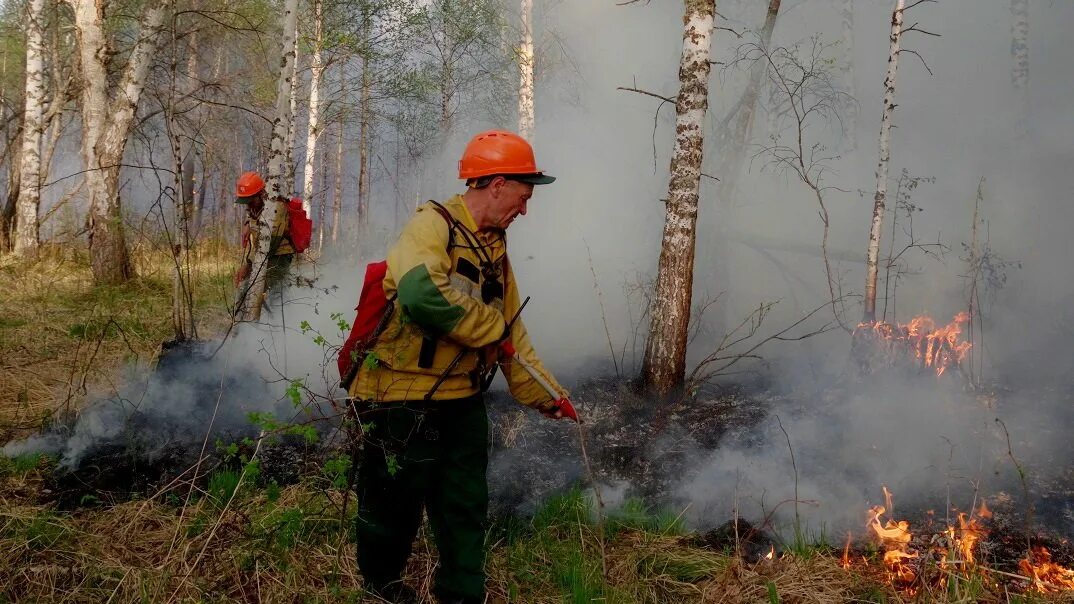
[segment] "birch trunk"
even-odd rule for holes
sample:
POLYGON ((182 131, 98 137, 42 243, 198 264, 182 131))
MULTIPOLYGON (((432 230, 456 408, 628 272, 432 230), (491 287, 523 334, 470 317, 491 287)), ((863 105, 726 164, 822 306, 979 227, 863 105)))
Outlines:
POLYGON ((312 199, 316 152, 319 134, 319 89, 321 77, 323 72, 322 53, 323 34, 322 13, 323 0, 314 0, 314 45, 311 60, 311 73, 306 150, 304 169, 303 190, 303 206, 307 213, 312 216, 312 199))
POLYGON ((41 144, 43 135, 45 94, 44 77, 44 0, 30 0, 27 4, 27 29, 24 115, 23 122, 20 179, 21 186, 16 209, 14 251, 16 255, 27 256, 35 253, 39 244, 39 219, 41 172, 41 144))
MULTIPOLYGON (((333 210, 331 240, 334 245, 337 241, 342 201, 342 180, 344 161, 344 137, 345 131, 344 126, 346 112, 341 110, 338 122, 338 128, 335 173, 334 177, 333 210)), ((345 89, 344 85, 345 81, 344 68, 341 62, 340 70, 339 93, 341 101, 344 97, 345 89)))
POLYGON ((879 249, 886 203, 888 172, 890 156, 890 133, 893 113, 895 108, 895 87, 903 24, 905 0, 896 0, 896 6, 892 15, 889 58, 884 85, 885 89, 882 119, 879 141, 879 159, 876 174, 876 189, 867 254, 867 271, 864 302, 863 323, 870 324, 876 321, 876 303, 879 249))
MULTIPOLYGON (((720 149, 722 166, 718 173, 721 180, 719 200, 729 205, 734 201, 737 189, 737 184, 743 164, 743 159, 747 156, 746 149, 753 127, 759 94, 767 68, 767 63, 762 56, 751 65, 750 78, 740 100, 737 117, 730 144, 720 149)), ((769 0, 764 23, 761 30, 759 44, 768 52, 772 36, 781 4, 781 0, 769 0)))
POLYGON ((534 92, 534 51, 532 25, 532 0, 521 0, 521 14, 522 36, 520 43, 519 54, 520 81, 519 96, 519 135, 528 140, 532 140, 535 120, 534 92))
POLYGON ((129 133, 152 59, 160 42, 164 15, 173 0, 162 0, 146 9, 141 22, 141 35, 130 53, 126 67, 114 95, 109 95, 106 59, 109 55, 103 28, 104 19, 103 4, 77 0, 66 0, 73 7, 82 71, 82 153, 90 202, 88 222, 91 265, 96 283, 111 284, 124 282, 134 276, 125 240, 118 188, 120 169, 129 133))
POLYGON ((676 105, 676 140, 671 161, 669 191, 658 271, 650 314, 651 322, 642 371, 642 382, 663 396, 682 385, 684 377, 690 313, 691 307, 696 223, 703 151, 703 122, 707 109, 711 42, 715 16, 715 0, 685 0, 683 47, 679 73, 680 87, 676 105))
POLYGON ((277 88, 277 96, 266 182, 267 200, 265 209, 258 220, 259 234, 257 247, 252 257, 252 272, 249 289, 243 297, 244 306, 242 315, 245 320, 256 321, 260 319, 266 284, 265 278, 268 265, 271 237, 271 225, 275 223, 276 212, 286 211, 283 204, 274 202, 278 197, 284 197, 287 134, 290 128, 292 88, 292 83, 295 77, 297 18, 298 0, 285 0, 283 14, 281 18, 283 34, 281 48, 281 60, 277 88))
POLYGON ((198 44, 197 30, 190 32, 186 48, 187 53, 186 72, 181 85, 177 85, 180 79, 178 64, 180 52, 177 41, 177 32, 173 31, 172 63, 171 67, 172 87, 167 112, 167 126, 172 139, 173 160, 175 168, 175 208, 177 240, 173 245, 173 329, 176 341, 185 341, 197 337, 193 311, 192 271, 191 252, 195 209, 194 192, 194 132, 179 122, 177 114, 186 114, 187 119, 196 119, 197 107, 189 108, 182 105, 182 101, 192 99, 196 90, 196 83, 199 79, 197 58, 198 44))
POLYGON ((289 197, 294 192, 295 166, 294 160, 295 120, 297 113, 298 84, 299 78, 298 45, 297 29, 296 32, 294 46, 294 56, 293 67, 290 82, 289 109, 288 126, 285 145, 286 150, 284 180, 284 195, 289 197))

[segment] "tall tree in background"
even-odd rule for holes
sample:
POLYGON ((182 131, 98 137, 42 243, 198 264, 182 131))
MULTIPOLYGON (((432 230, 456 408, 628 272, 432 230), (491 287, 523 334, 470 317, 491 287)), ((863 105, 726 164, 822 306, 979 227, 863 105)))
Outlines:
MULTIPOLYGON (((840 67, 842 73, 843 87, 851 97, 856 98, 856 93, 854 63, 854 15, 853 0, 844 0, 840 11, 841 17, 842 43, 844 56, 840 67)), ((851 102, 846 107, 844 119, 844 140, 847 144, 846 148, 852 150, 856 149, 858 108, 856 102, 851 102)))
POLYGON ((519 133, 525 139, 532 140, 535 120, 534 91, 534 49, 532 23, 532 0, 521 0, 521 39, 519 47, 518 60, 520 72, 520 82, 518 99, 519 133))
POLYGON ((277 85, 277 94, 266 182, 266 188, 269 200, 258 221, 259 230, 258 245, 252 257, 253 269, 250 288, 244 297, 243 318, 250 321, 259 321, 266 284, 265 280, 271 239, 271 225, 275 223, 277 212, 287 211, 283 204, 273 202, 277 197, 285 196, 285 165, 287 157, 286 145, 291 116, 292 81, 295 75, 298 0, 285 0, 281 18, 282 28, 280 68, 277 85))
MULTIPOLYGON (((720 168, 717 173, 721 179, 719 199, 723 203, 732 204, 736 195, 738 178, 742 169, 743 159, 747 156, 746 147, 753 129, 760 91, 768 65, 765 60, 755 60, 751 66, 749 81, 735 109, 737 113, 733 129, 721 130, 725 135, 719 146, 720 160, 720 168)), ((781 0, 769 0, 764 22, 758 37, 760 48, 768 51, 781 4, 781 0)))
POLYGON ((671 174, 657 278, 650 311, 651 321, 642 371, 642 383, 660 394, 667 394, 683 383, 692 295, 696 225, 703 150, 703 122, 707 110, 711 44, 716 8, 716 0, 685 0, 683 47, 679 72, 680 88, 676 104, 676 138, 671 164, 671 174))
POLYGON ((41 145, 44 128, 45 87, 44 82, 44 0, 30 0, 27 4, 27 31, 25 81, 25 99, 24 103, 20 176, 20 188, 16 212, 16 232, 14 240, 14 253, 25 256, 35 253, 39 243, 39 223, 38 218, 41 195, 41 145))
MULTIPOLYGON (((310 60, 311 66, 311 71, 306 150, 304 167, 303 190, 303 205, 308 215, 312 215, 311 208, 313 192, 313 185, 317 145, 320 133, 320 97, 319 90, 322 76, 324 69, 322 57, 323 37, 323 0, 313 0, 314 24, 313 47, 310 60)), ((318 230, 324 230, 318 223, 318 230)))
POLYGON ((867 254, 867 266, 863 318, 862 322, 868 324, 875 323, 879 249, 885 210, 890 153, 890 133, 895 104, 895 90, 898 61, 902 43, 905 0, 896 0, 896 6, 892 16, 888 65, 884 85, 885 89, 881 127, 879 139, 879 159, 876 174, 876 188, 867 254))
POLYGON ((372 116, 372 87, 373 51, 372 45, 373 35, 373 9, 366 3, 361 8, 361 21, 359 37, 361 68, 361 86, 359 104, 359 120, 360 124, 358 198, 357 208, 359 225, 364 225, 368 222, 369 175, 372 116))
POLYGON ((1011 74, 1012 82, 1018 96, 1019 105, 1016 120, 1016 124, 1019 135, 1024 135, 1027 130, 1028 106, 1028 89, 1030 73, 1029 52, 1029 0, 1011 0, 1011 7, 1012 23, 1011 27, 1012 39, 1011 46, 1012 68, 1011 74))
POLYGON ((142 15, 140 31, 118 85, 111 91, 107 74, 112 54, 105 33, 104 3, 81 0, 65 0, 73 7, 82 72, 82 153, 90 200, 88 222, 91 265, 95 281, 99 283, 119 283, 132 278, 133 271, 124 235, 123 219, 119 195, 119 174, 131 127, 152 59, 160 42, 165 12, 172 5, 172 0, 151 1, 142 15))

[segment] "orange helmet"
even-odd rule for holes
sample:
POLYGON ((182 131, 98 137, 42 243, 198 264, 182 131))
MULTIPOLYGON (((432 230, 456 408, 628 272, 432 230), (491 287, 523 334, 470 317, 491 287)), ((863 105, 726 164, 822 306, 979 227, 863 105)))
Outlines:
POLYGON ((262 178, 255 172, 244 172, 237 181, 236 190, 237 203, 246 203, 248 198, 253 196, 265 189, 265 184, 262 178))
POLYGON ((555 181, 554 177, 545 175, 537 168, 532 147, 525 139, 514 133, 503 130, 490 130, 478 134, 469 142, 459 162, 459 178, 465 180, 495 175, 510 175, 523 178, 515 179, 534 184, 547 184, 555 181))

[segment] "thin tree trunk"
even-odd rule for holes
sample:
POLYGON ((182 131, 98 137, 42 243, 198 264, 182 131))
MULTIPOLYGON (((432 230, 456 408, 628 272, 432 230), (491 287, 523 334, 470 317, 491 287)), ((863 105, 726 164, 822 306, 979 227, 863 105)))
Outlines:
POLYGON ((685 0, 683 48, 679 72, 680 88, 676 105, 676 140, 671 163, 671 174, 657 278, 650 312, 651 322, 642 372, 642 382, 663 396, 682 385, 684 379, 692 290, 697 213, 703 151, 703 121, 707 110, 711 44, 716 8, 715 0, 685 0))
POLYGON ((294 183, 296 172, 294 158, 294 152, 296 133, 296 122, 298 99, 299 81, 298 40, 296 32, 294 47, 294 54, 295 58, 292 75, 290 80, 291 84, 289 102, 289 116, 286 140, 286 154, 284 178, 286 194, 289 198, 295 190, 294 183))
POLYGON ((519 92, 519 135, 528 140, 532 140, 535 120, 534 89, 534 50, 532 24, 532 0, 521 0, 521 15, 522 35, 519 52, 520 83, 519 92))
POLYGON ((129 54, 128 62, 114 97, 109 99, 106 59, 108 55, 104 27, 103 5, 79 0, 67 0, 74 10, 75 24, 79 40, 79 53, 83 72, 82 151, 90 200, 88 220, 91 265, 96 283, 111 284, 124 282, 134 275, 124 235, 121 206, 118 191, 120 168, 128 136, 153 56, 160 41, 164 15, 173 0, 163 0, 148 7, 143 15, 139 39, 129 54))
MULTIPOLYGON (((9 152, 8 175, 8 189, 6 197, 3 201, 3 205, 0 209, 0 252, 7 253, 13 251, 14 241, 14 235, 17 201, 19 197, 20 185, 20 163, 18 159, 18 151, 9 152)), ((13 147, 18 139, 21 132, 21 125, 17 131, 15 140, 9 141, 13 147)))
POLYGON ((323 249, 324 234, 325 228, 324 228, 327 210, 327 202, 328 176, 330 163, 323 155, 320 162, 321 174, 318 192, 319 199, 318 210, 318 215, 316 225, 318 242, 317 243, 317 250, 319 256, 323 249))
POLYGON ((20 191, 17 203, 15 226, 14 251, 16 255, 27 256, 36 253, 39 243, 39 216, 41 181, 41 148, 45 97, 44 72, 44 0, 30 0, 27 4, 27 28, 24 115, 20 175, 20 191))
POLYGON ((369 71, 370 63, 367 58, 363 58, 363 66, 360 103, 360 120, 361 128, 359 146, 358 214, 359 225, 364 227, 368 222, 369 182, 369 170, 371 115, 371 76, 369 71))
POLYGON ((311 210, 316 153, 319 134, 319 89, 321 77, 323 72, 322 53, 322 0, 314 0, 314 45, 311 60, 311 73, 306 150, 304 168, 303 191, 303 205, 308 215, 313 215, 311 210))
MULTIPOLYGON (((720 148, 721 165, 718 174, 721 179, 719 200, 728 205, 733 203, 737 190, 737 184, 743 164, 743 158, 747 157, 746 146, 752 131, 759 95, 767 67, 767 62, 762 56, 751 65, 750 78, 739 102, 735 125, 730 144, 720 148)), ((772 36, 780 8, 782 0, 769 0, 765 20, 760 33, 760 46, 768 52, 772 36)))
POLYGON ((885 90, 884 105, 879 141, 879 159, 876 174, 876 189, 867 254, 867 274, 865 288, 863 323, 871 324, 876 322, 876 302, 879 252, 886 201, 888 173, 890 154, 890 133, 893 113, 895 108, 895 87, 903 24, 905 0, 896 0, 896 6, 892 16, 888 67, 884 83, 885 90))
MULTIPOLYGON (((338 127, 333 199, 333 210, 331 240, 333 245, 337 242, 341 211, 342 199, 342 182, 344 159, 345 111, 341 109, 338 121, 338 127)), ((344 65, 340 63, 339 92, 341 104, 343 104, 345 89, 344 65)))
MULTIPOLYGON (((192 99, 198 78, 197 47, 197 30, 191 32, 186 47, 188 53, 185 76, 180 86, 178 32, 172 31, 171 88, 167 108, 167 125, 172 141, 173 161, 175 168, 175 209, 177 238, 173 243, 173 329, 176 342, 198 337, 193 314, 192 265, 190 256, 193 238, 194 206, 194 134, 178 122, 177 113, 185 113, 189 120, 197 109, 188 109, 178 104, 184 99, 192 99)), ((178 19, 174 22, 178 27, 178 19)))
MULTIPOLYGON (((851 98, 856 98, 856 90, 854 70, 854 15, 853 0, 843 0, 841 11, 842 40, 844 57, 840 67, 843 84, 851 98)), ((852 102, 847 105, 844 117, 844 140, 848 150, 856 150, 858 107, 856 102, 852 102)))
POLYGON ((277 198, 285 196, 285 165, 287 157, 287 135, 290 128, 291 104, 297 49, 296 45, 298 0, 285 0, 283 14, 281 18, 283 34, 281 49, 282 58, 277 87, 277 96, 266 182, 268 200, 265 208, 258 220, 259 232, 258 243, 251 260, 253 268, 249 290, 243 298, 243 318, 249 321, 259 321, 265 290, 271 238, 271 225, 275 223, 277 212, 286 211, 283 204, 274 202, 277 198))
POLYGON ((1019 105, 1016 116, 1016 131, 1019 136, 1025 135, 1028 130, 1028 91, 1030 74, 1029 43, 1029 0, 1011 0, 1012 27, 1011 25, 1012 41, 1011 46, 1012 66, 1011 79, 1018 96, 1019 105))

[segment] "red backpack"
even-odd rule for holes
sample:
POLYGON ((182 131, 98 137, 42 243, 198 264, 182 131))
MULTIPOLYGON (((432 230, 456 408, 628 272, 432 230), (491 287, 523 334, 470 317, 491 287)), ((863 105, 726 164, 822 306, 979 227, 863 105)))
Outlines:
POLYGON ((302 200, 297 197, 292 197, 288 203, 289 225, 289 239, 296 253, 302 253, 309 247, 312 237, 313 225, 312 221, 308 216, 303 206, 302 200))
MULTIPOLYGON (((383 282, 387 268, 386 259, 367 264, 363 285, 356 310, 356 316, 349 333, 337 356, 337 364, 341 380, 340 387, 348 390, 361 368, 367 353, 387 326, 394 310, 395 293, 389 299, 384 293, 383 282)), ((455 220, 443 206, 433 201, 436 210, 449 224, 449 236, 448 251, 453 247, 455 220)))

